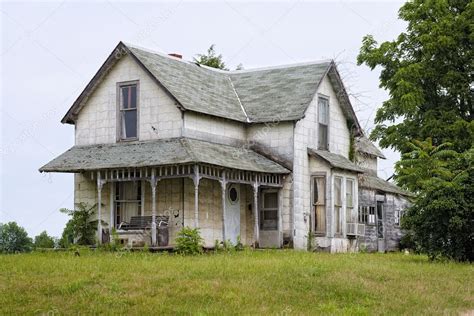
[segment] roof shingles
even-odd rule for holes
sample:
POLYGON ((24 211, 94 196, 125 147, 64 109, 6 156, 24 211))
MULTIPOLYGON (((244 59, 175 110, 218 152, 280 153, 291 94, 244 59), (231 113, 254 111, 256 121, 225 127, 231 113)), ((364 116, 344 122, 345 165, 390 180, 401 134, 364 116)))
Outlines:
POLYGON ((120 168, 128 168, 190 163, 205 163, 235 169, 266 173, 278 173, 282 174, 289 173, 287 169, 251 150, 247 150, 243 153, 236 147, 187 138, 175 138, 152 141, 81 146, 75 146, 40 168, 40 172, 79 172, 93 170, 120 168))

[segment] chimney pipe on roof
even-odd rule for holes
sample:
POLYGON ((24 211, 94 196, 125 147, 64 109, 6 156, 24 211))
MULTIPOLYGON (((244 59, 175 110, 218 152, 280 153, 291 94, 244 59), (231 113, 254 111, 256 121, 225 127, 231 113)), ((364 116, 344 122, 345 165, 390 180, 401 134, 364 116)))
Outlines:
POLYGON ((170 53, 167 55, 180 59, 182 59, 182 55, 177 53, 170 53))

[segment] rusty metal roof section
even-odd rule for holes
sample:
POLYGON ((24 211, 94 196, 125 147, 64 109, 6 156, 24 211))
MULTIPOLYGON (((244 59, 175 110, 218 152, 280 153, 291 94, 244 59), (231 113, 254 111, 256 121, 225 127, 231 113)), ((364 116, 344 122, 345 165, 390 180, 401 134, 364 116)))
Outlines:
POLYGON ((364 170, 348 159, 341 155, 337 154, 324 150, 316 150, 308 147, 308 154, 324 160, 328 163, 334 168, 352 171, 358 173, 364 173, 364 170))
POLYGON ((187 138, 174 138, 158 140, 124 143, 120 143, 80 146, 74 146, 39 169, 40 172, 70 172, 74 173, 95 170, 118 168, 132 168, 195 163, 204 163, 233 169, 267 173, 286 174, 290 171, 275 162, 251 150, 187 138))
POLYGON ((359 152, 384 159, 386 159, 386 158, 383 154, 367 137, 363 136, 355 138, 355 149, 359 152))

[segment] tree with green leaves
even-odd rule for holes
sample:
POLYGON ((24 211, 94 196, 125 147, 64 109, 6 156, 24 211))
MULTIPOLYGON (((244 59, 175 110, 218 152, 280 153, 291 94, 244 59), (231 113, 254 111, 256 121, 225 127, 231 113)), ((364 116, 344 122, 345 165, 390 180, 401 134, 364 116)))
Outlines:
MULTIPOLYGON (((80 245, 94 245, 96 240, 96 235, 98 224, 98 220, 94 220, 94 216, 97 208, 97 204, 92 205, 82 202, 76 204, 76 209, 72 210, 63 208, 59 211, 70 216, 71 218, 66 227, 67 229, 69 225, 68 233, 67 231, 65 237, 63 232, 63 237, 69 238, 69 233, 70 235, 72 230, 73 242, 80 245)), ((70 239, 64 241, 66 244, 70 239)))
POLYGON ((193 62, 210 67, 224 70, 228 70, 223 60, 223 58, 221 54, 217 55, 214 44, 212 44, 208 49, 206 54, 198 54, 196 59, 195 57, 193 62))
POLYGON ((10 222, 6 224, 0 224, 0 253, 7 253, 26 252, 31 250, 32 246, 32 240, 28 236, 27 232, 24 228, 19 226, 16 222, 10 222))
POLYGON ((381 147, 401 151, 401 159, 396 165, 395 179, 398 184, 416 194, 413 205, 408 211, 403 221, 403 227, 408 230, 420 250, 427 253, 432 258, 442 256, 458 260, 473 261, 474 227, 472 198, 474 194, 473 180, 474 112, 473 104, 474 94, 474 59, 473 46, 474 38, 472 24, 474 17, 474 2, 462 0, 447 0, 435 1, 414 0, 406 3, 399 9, 399 18, 407 22, 407 29, 394 40, 378 44, 372 35, 365 35, 357 61, 359 65, 364 64, 373 69, 380 66, 380 87, 389 91, 389 99, 378 109, 375 119, 376 124, 370 136, 372 140, 378 140, 381 147))
POLYGON ((410 143, 413 149, 410 153, 405 153, 396 165, 399 183, 417 193, 415 202, 402 219, 402 226, 408 230, 410 238, 417 250, 427 253, 431 259, 445 257, 460 261, 474 261, 474 148, 461 154, 448 149, 450 145, 446 143, 439 146, 433 146, 430 139, 424 142, 415 141, 415 144, 410 143))
POLYGON ((433 1, 416 0, 405 3, 399 11, 399 18, 407 22, 407 30, 399 35, 396 40, 378 44, 372 35, 364 36, 357 64, 365 64, 371 68, 381 67, 380 86, 388 91, 390 96, 378 110, 375 119, 376 125, 370 136, 374 140, 378 140, 382 148, 390 147, 403 153, 411 150, 406 143, 415 139, 422 140, 431 137, 435 146, 448 142, 453 143, 453 149, 459 152, 467 151, 474 143, 474 111, 473 107, 474 57, 473 47, 474 39, 472 24, 474 20, 474 3, 470 1, 451 0, 433 1))
POLYGON ((38 249, 39 248, 53 248, 55 247, 55 243, 54 238, 48 235, 46 231, 44 231, 39 234, 39 235, 35 237, 34 242, 34 248, 38 249))

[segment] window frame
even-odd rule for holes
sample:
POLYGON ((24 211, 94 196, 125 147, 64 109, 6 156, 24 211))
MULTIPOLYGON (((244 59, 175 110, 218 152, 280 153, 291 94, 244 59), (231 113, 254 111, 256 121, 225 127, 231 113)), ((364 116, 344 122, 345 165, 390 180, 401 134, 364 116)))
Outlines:
POLYGON ((401 222, 402 218, 404 215, 405 210, 400 208, 397 208, 394 212, 394 224, 396 227, 400 227, 401 226, 401 222))
POLYGON ((327 201, 328 197, 327 186, 327 175, 324 171, 320 173, 313 173, 310 178, 311 191, 312 221, 311 226, 314 234, 320 236, 325 236, 328 230, 327 221, 327 201), (315 202, 315 186, 314 184, 317 178, 323 179, 324 183, 324 200, 322 203, 318 203, 319 199, 315 202), (316 216, 317 206, 324 206, 324 231, 318 231, 316 226, 317 224, 316 220, 316 216))
POLYGON ((145 189, 141 180, 135 181, 121 181, 109 182, 113 184, 113 200, 114 222, 114 227, 118 228, 120 224, 124 221, 122 217, 122 204, 127 203, 136 203, 138 211, 141 212, 137 216, 142 214, 142 208, 144 204, 144 191, 145 189), (124 192, 128 183, 136 182, 137 188, 137 199, 127 199, 123 197, 125 195, 124 192))
POLYGON ((334 232, 335 236, 341 236, 343 233, 342 212, 343 210, 344 200, 343 202, 344 196, 344 187, 343 189, 344 181, 344 177, 340 176, 334 176, 333 191, 334 196, 333 200, 334 220, 334 232), (336 187, 336 181, 340 180, 340 198, 339 200, 340 204, 337 204, 336 187), (336 209, 338 209, 338 214, 336 217, 336 209))
POLYGON ((351 178, 345 178, 345 190, 346 208, 346 221, 347 223, 351 222, 351 223, 355 221, 357 217, 357 216, 354 215, 354 211, 356 202, 355 197, 355 179, 351 178), (349 193, 348 187, 348 183, 350 182, 351 184, 351 193, 350 191, 351 197, 351 206, 349 206, 348 191, 349 193), (350 214, 349 218, 348 214, 350 214))
MULTIPOLYGON (((261 202, 260 200, 259 221, 259 230, 264 231, 278 231, 280 226, 279 208, 280 208, 279 194, 278 190, 274 189, 265 189, 260 192, 260 196, 261 202), (265 212, 275 212, 276 214, 276 228, 265 227, 265 212), (276 194, 276 204, 277 202, 276 208, 270 207, 265 207, 265 195, 267 194, 276 194)), ((272 221, 274 220, 270 220, 268 221, 272 221)))
POLYGON ((139 140, 140 124, 140 87, 139 80, 133 80, 129 81, 118 82, 116 85, 116 114, 117 112, 116 119, 116 138, 117 142, 124 142, 137 141, 139 140), (136 130, 136 137, 122 138, 122 113, 123 111, 121 101, 121 96, 122 88, 128 86, 133 86, 134 84, 136 87, 136 113, 137 117, 136 122, 137 125, 136 130))
POLYGON ((375 208, 374 206, 366 205, 359 205, 358 220, 359 223, 371 226, 375 226, 376 225, 375 214, 375 208))
POLYGON ((329 150, 330 138, 330 97, 326 95, 322 94, 318 94, 317 111, 317 125, 318 127, 317 148, 321 150, 329 150), (326 100, 327 102, 327 124, 321 123, 321 115, 320 104, 320 100, 326 100), (320 125, 325 125, 327 130, 326 135, 326 143, 324 147, 320 145, 320 134, 321 132, 320 125))

